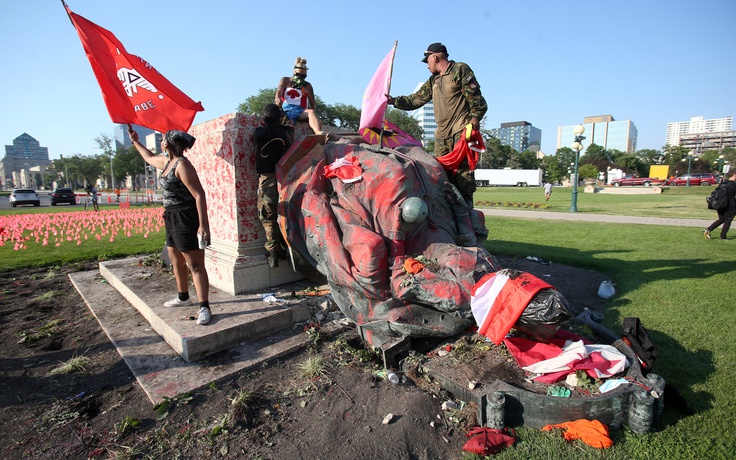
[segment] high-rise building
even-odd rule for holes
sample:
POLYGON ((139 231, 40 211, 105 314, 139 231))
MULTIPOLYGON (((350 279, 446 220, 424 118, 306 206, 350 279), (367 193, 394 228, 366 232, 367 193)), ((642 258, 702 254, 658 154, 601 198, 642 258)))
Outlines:
MULTIPOLYGON (((638 131, 634 124, 629 120, 621 120, 617 121, 610 115, 603 115, 601 116, 595 116, 585 117, 582 124, 585 129, 583 145, 584 147, 583 153, 592 143, 600 146, 607 150, 617 150, 628 153, 634 153, 637 147, 638 131)), ((557 143, 557 149, 564 147, 570 147, 574 141, 574 129, 576 125, 564 125, 558 126, 557 143)))
MULTIPOLYGON (((123 124, 116 125, 114 130, 115 150, 126 150, 133 145, 127 132, 127 125, 123 124)), ((140 139, 145 139, 148 135, 157 132, 152 129, 135 125, 131 125, 138 134, 140 139)))
POLYGON ((2 177, 4 183, 11 180, 14 172, 18 173, 22 170, 29 170, 34 167, 40 167, 41 172, 47 170, 51 164, 47 147, 41 147, 39 141, 26 133, 24 133, 13 140, 13 145, 5 145, 5 156, 0 163, 0 177, 2 177))
POLYGON ((681 137, 686 136, 691 139, 693 137, 689 135, 696 135, 708 133, 724 132, 732 130, 732 116, 721 118, 705 120, 703 116, 691 117, 690 121, 668 123, 667 127, 665 145, 676 146, 681 146, 681 137))
POLYGON ((518 152, 522 152, 528 150, 536 152, 540 151, 541 141, 541 129, 534 127, 531 123, 524 121, 510 122, 502 123, 499 128, 493 128, 489 130, 492 136, 498 139, 504 145, 510 146, 518 152))
MULTIPOLYGON (((434 139, 434 134, 437 127, 434 112, 433 101, 430 100, 428 103, 421 107, 410 112, 410 115, 417 120, 424 133, 421 140, 423 145, 426 146, 429 141, 434 139)), ((415 93, 425 83, 421 81, 414 90, 415 93)))

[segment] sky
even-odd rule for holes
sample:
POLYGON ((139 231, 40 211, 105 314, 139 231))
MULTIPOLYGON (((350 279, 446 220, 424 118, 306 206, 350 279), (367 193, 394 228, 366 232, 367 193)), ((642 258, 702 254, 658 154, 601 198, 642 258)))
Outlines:
MULTIPOLYGON (((314 0, 293 5, 247 0, 129 0, 120 3, 107 0, 67 0, 70 10, 113 32, 129 53, 142 57, 195 101, 201 101, 205 109, 194 120, 195 125, 236 111, 238 105, 263 88, 275 88, 280 77, 290 75, 297 55, 308 59, 309 79, 317 95, 327 104, 343 103, 360 107, 363 93, 379 64, 397 40, 391 95, 408 95, 430 75, 421 58, 429 43, 444 42, 452 59, 471 66, 489 106, 484 127, 490 129, 504 122, 526 121, 542 130, 542 151, 552 155, 557 149, 557 126, 581 123, 586 116, 611 115, 617 120, 630 120, 638 127, 638 149, 662 149, 668 122, 689 121, 691 117, 720 118, 734 115, 736 108, 734 42, 733 25, 736 21, 736 0, 669 0, 599 2, 531 0, 523 2, 503 0, 456 3, 444 1, 395 1, 383 6, 365 2, 314 0)), ((26 132, 48 148, 51 160, 64 155, 93 155, 101 153, 93 139, 103 134, 113 137, 114 129, 82 45, 59 0, 0 0, 0 104, 0 145, 11 145, 14 139, 26 132)))

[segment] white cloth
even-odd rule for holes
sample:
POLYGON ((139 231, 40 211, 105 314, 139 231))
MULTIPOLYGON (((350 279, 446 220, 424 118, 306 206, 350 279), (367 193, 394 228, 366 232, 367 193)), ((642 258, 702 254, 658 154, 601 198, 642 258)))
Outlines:
POLYGON ((581 341, 570 342, 562 349, 562 353, 556 357, 540 361, 534 364, 522 368, 525 370, 537 374, 544 374, 569 370, 574 369, 575 363, 589 357, 594 353, 598 353, 603 358, 611 362, 611 367, 607 369, 594 368, 595 373, 597 378, 603 378, 610 377, 623 371, 630 365, 625 356, 613 346, 596 344, 586 345, 581 341))

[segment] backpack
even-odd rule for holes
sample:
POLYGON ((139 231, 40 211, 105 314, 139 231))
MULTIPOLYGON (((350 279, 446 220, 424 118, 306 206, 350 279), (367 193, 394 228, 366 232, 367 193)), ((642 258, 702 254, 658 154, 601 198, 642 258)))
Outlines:
POLYGON ((658 355, 658 351, 656 346, 651 339, 648 332, 643 326, 638 317, 626 317, 623 321, 623 339, 631 348, 637 356, 645 373, 650 371, 658 355))
POLYGON ((728 208, 729 200, 728 189, 725 184, 721 183, 712 191, 710 196, 705 198, 708 204, 708 209, 718 210, 722 210, 728 208))

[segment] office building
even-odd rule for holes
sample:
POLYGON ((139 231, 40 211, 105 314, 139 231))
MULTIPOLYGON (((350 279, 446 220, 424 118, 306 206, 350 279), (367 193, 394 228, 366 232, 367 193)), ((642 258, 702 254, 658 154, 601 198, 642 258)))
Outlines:
MULTIPOLYGON (((114 129, 115 151, 126 150, 132 146, 132 143, 127 132, 127 125, 123 124, 117 124, 114 129)), ((148 135, 156 132, 154 130, 136 125, 131 125, 139 135, 139 139, 144 140, 148 135)))
MULTIPOLYGON (((585 129, 582 154, 586 151, 588 146, 595 144, 607 150, 616 150, 628 153, 635 153, 637 146, 638 132, 633 122, 629 120, 621 120, 617 121, 610 115, 595 116, 585 117, 582 124, 585 129)), ((557 149, 565 147, 571 147, 574 141, 574 135, 573 131, 576 125, 564 125, 558 126, 557 141, 557 149)))
POLYGON ((732 130, 732 116, 722 118, 705 120, 703 116, 691 117, 690 121, 682 122, 672 122, 667 124, 665 145, 676 146, 682 146, 681 139, 686 136, 688 143, 692 143, 693 136, 703 135, 710 133, 719 133, 727 132, 732 130))
MULTIPOLYGON (((429 141, 434 139, 434 134, 437 126, 434 114, 433 101, 430 100, 428 103, 421 107, 408 113, 418 121, 419 125, 423 130, 422 144, 426 147, 426 146, 429 141)), ((423 82, 418 84, 414 91, 415 92, 425 83, 423 82)))
POLYGON ((541 129, 534 127, 531 123, 524 121, 512 122, 502 123, 499 128, 493 128, 489 130, 492 136, 498 139, 502 145, 507 145, 512 147, 518 152, 522 152, 528 150, 536 152, 540 151, 541 141, 541 129))
POLYGON ((20 173, 22 169, 28 171, 37 166, 39 171, 44 171, 50 168, 51 164, 47 147, 41 147, 39 141, 26 133, 24 133, 13 140, 13 145, 5 145, 5 156, 0 163, 0 177, 4 183, 13 180, 13 173, 20 173))

